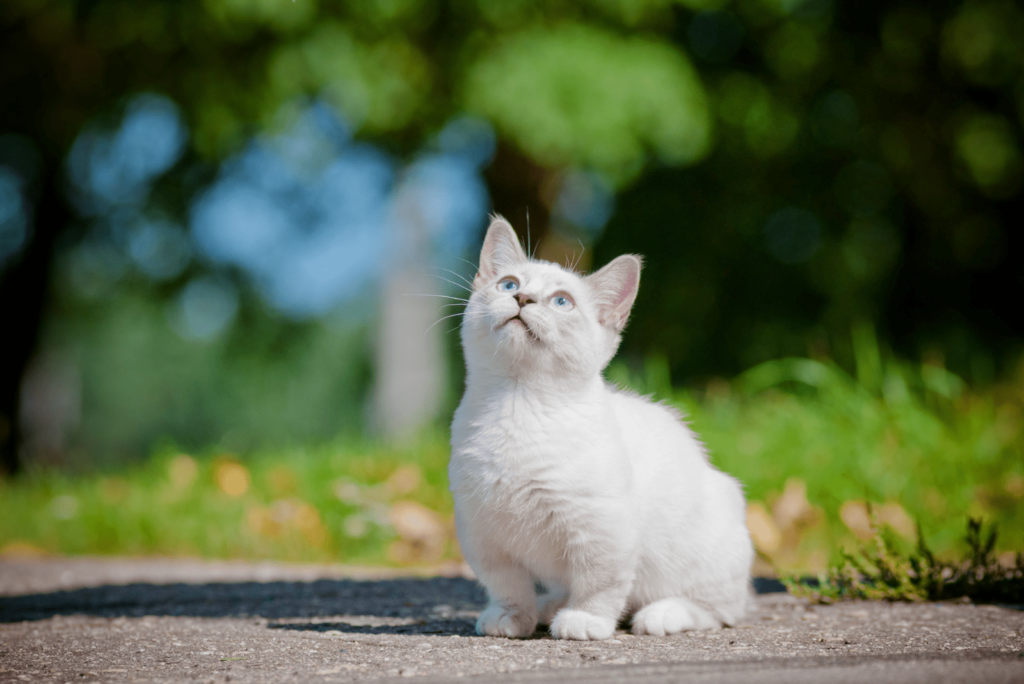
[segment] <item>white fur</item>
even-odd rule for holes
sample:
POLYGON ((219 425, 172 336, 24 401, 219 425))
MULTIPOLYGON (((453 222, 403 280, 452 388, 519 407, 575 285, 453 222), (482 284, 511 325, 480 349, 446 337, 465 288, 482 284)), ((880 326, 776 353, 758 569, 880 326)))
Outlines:
POLYGON ((496 217, 488 232, 462 329, 467 371, 466 391, 453 420, 450 474, 458 535, 466 559, 486 588, 491 601, 476 625, 480 634, 520 637, 531 634, 541 620, 556 638, 605 639, 612 636, 619 620, 632 613, 634 633, 661 635, 734 623, 745 610, 753 551, 745 524, 745 504, 739 483, 710 465, 702 445, 672 410, 606 384, 600 374, 615 353, 639 284, 640 259, 626 254, 591 276, 583 277, 552 263, 527 260, 510 225, 496 217), (556 308, 550 299, 557 293, 571 297, 576 307, 568 312, 556 308), (505 277, 517 278, 519 290, 515 296, 497 288, 505 277), (540 581, 549 592, 537 598, 534 581, 540 581))

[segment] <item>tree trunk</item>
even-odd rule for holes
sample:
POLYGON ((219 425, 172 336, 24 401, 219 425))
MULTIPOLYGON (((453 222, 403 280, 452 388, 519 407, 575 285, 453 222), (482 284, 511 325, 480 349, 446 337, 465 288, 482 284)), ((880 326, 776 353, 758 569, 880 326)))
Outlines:
POLYGON ((57 235, 66 228, 72 217, 61 187, 61 159, 44 151, 44 158, 35 185, 37 192, 28 194, 34 203, 30 232, 24 249, 0 275, 0 296, 4 324, 3 345, 6 350, 0 363, 0 461, 6 474, 15 475, 24 468, 20 457, 21 435, 19 421, 22 379, 38 345, 48 296, 57 235))

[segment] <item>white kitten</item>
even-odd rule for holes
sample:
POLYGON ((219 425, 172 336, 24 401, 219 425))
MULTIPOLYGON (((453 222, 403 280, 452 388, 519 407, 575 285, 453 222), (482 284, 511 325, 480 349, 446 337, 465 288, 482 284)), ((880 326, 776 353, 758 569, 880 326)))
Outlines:
POLYGON ((519 637, 532 634, 540 620, 559 639, 608 639, 622 616, 633 613, 633 633, 661 635, 734 623, 745 611, 753 551, 745 524, 745 504, 739 483, 710 465, 703 447, 672 410, 606 384, 600 374, 615 352, 638 289, 641 260, 624 254, 592 275, 582 277, 555 264, 527 259, 510 224, 497 216, 488 230, 461 332, 467 368, 466 390, 452 424, 452 454, 449 469, 459 541, 467 560, 491 598, 475 627, 480 634, 519 637), (534 581, 540 581, 549 591, 538 599, 534 581))

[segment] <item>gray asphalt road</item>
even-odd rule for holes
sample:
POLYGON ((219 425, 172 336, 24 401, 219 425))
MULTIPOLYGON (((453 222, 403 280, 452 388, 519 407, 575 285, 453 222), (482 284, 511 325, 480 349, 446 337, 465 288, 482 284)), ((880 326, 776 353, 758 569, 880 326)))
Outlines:
POLYGON ((342 682, 418 678, 424 682, 462 681, 479 677, 498 682, 558 682, 630 680, 639 684, 674 681, 779 683, 818 682, 1024 682, 1024 612, 1008 608, 957 603, 920 605, 865 603, 812 606, 779 592, 759 595, 753 612, 736 628, 663 637, 634 637, 623 631, 607 642, 560 642, 539 633, 527 640, 476 637, 471 629, 484 597, 478 586, 466 577, 402 577, 349 568, 132 560, 57 559, 42 561, 0 561, 0 682, 342 682))

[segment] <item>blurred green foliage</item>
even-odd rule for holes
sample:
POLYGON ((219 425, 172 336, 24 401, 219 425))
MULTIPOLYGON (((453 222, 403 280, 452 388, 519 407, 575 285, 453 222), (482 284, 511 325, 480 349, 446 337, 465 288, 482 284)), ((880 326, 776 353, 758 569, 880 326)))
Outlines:
POLYGON ((73 443, 79 446, 54 463, 75 470, 102 468, 138 459, 138 454, 148 454, 155 442, 173 438, 179 447, 191 449, 214 447, 233 450, 328 441, 340 433, 358 433, 365 418, 363 404, 371 380, 365 328, 339 317, 289 326, 260 306, 242 306, 244 319, 222 337, 203 344, 187 341, 170 331, 167 321, 170 305, 142 286, 54 319, 48 331, 51 353, 59 353, 58 362, 72 364, 81 392, 81 411, 73 443))
MULTIPOLYGON (((1020 471, 1019 405, 1014 374, 1024 339, 1024 320, 1003 302, 1024 290, 1024 232, 1015 228, 1024 212, 1024 9, 1010 0, 869 1, 835 0, 367 0, 328 3, 311 0, 7 0, 0 8, 3 29, 0 133, 15 132, 36 144, 46 187, 64 189, 66 151, 87 122, 116 118, 130 96, 143 91, 163 92, 181 107, 191 135, 189 152, 154 188, 148 209, 182 223, 223 160, 259 133, 283 129, 296 110, 319 97, 344 114, 357 136, 403 159, 415 153, 453 116, 470 113, 487 119, 499 136, 488 178, 493 204, 523 230, 528 209, 544 255, 559 259, 581 239, 593 265, 628 251, 646 255, 643 285, 614 377, 645 378, 651 358, 661 358, 659 393, 687 405, 723 465, 746 481, 752 496, 769 507, 787 479, 803 478, 807 498, 824 511, 823 539, 835 539, 841 504, 859 499, 898 500, 910 515, 935 519, 939 544, 949 544, 965 508, 1007 519, 1009 533, 1022 525, 1008 507, 1020 471), (604 231, 552 217, 561 185, 577 170, 600 175, 616 193, 615 209, 604 231)), ((70 211, 53 226, 37 225, 25 254, 44 251, 45 331, 43 349, 68 355, 81 369, 83 464, 143 455, 164 434, 188 450, 244 450, 266 443, 269 464, 288 443, 319 442, 363 422, 372 334, 328 322, 298 323, 269 315, 248 290, 235 329, 209 346, 175 339, 163 319, 176 285, 212 267, 196 262, 175 283, 153 284, 129 277, 90 300, 66 283, 65 255, 87 236, 89 219, 70 211)), ((5 302, 21 302, 25 292, 2 280, 5 302)), ((40 321, 8 321, 12 336, 40 321)), ((58 203, 55 195, 36 194, 41 211, 58 203)))
POLYGON ((709 103, 695 72, 682 53, 666 45, 636 38, 624 40, 596 28, 570 25, 551 30, 526 31, 507 38, 471 67, 464 88, 469 109, 494 121, 499 131, 519 145, 534 160, 553 169, 575 164, 600 171, 619 184, 636 178, 648 153, 670 164, 690 164, 707 153, 711 140, 709 103))
MULTIPOLYGON (((749 501, 748 522, 761 557, 755 571, 820 572, 874 533, 867 507, 909 541, 918 520, 929 545, 941 559, 961 552, 963 519, 968 514, 999 525, 1000 543, 993 558, 1021 549, 1024 538, 1024 406, 1019 383, 982 394, 970 392, 956 376, 934 366, 910 366, 879 354, 869 331, 864 331, 858 377, 851 377, 833 364, 805 359, 784 359, 757 366, 730 383, 718 380, 698 390, 673 391, 665 359, 652 357, 639 374, 618 363, 610 369, 610 379, 680 407, 709 449, 713 462, 742 481, 749 501)), ((165 447, 143 465, 86 477, 40 470, 19 481, 0 482, 0 546, 12 554, 31 552, 159 554, 405 564, 431 563, 457 558, 446 477, 447 445, 442 434, 426 434, 418 443, 400 448, 350 438, 314 448, 260 450, 232 455, 209 450, 194 458, 165 447)))
MULTIPOLYGON (((692 426, 708 446, 714 463, 743 482, 748 499, 770 517, 761 548, 777 567, 795 570, 824 570, 826 561, 836 562, 841 548, 854 548, 858 539, 869 535, 866 504, 874 501, 884 523, 895 525, 906 538, 914 536, 914 521, 919 521, 930 544, 941 553, 948 553, 961 542, 963 519, 969 515, 998 523, 1005 549, 1020 549, 1024 542, 1024 406, 1019 381, 991 392, 971 393, 959 378, 936 366, 905 364, 880 353, 870 330, 860 331, 860 362, 853 377, 832 363, 796 358, 771 361, 752 368, 731 382, 714 380, 701 392, 673 390, 668 382, 668 368, 663 359, 651 358, 640 373, 632 373, 623 365, 612 367, 609 378, 667 399, 684 410, 692 426)), ((757 524, 747 518, 757 541, 757 524)))

